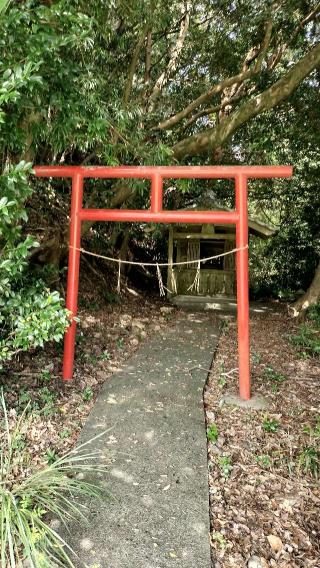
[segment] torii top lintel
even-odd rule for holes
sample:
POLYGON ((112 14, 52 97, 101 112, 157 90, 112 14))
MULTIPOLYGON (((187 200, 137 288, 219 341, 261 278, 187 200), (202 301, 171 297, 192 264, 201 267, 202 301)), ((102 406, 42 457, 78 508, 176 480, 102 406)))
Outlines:
POLYGON ((77 174, 81 175, 85 178, 150 178, 157 173, 163 178, 183 178, 187 179, 198 178, 205 178, 209 179, 216 178, 234 178, 240 174, 248 178, 284 178, 292 176, 292 166, 64 166, 37 166, 35 169, 37 177, 72 177, 77 174))

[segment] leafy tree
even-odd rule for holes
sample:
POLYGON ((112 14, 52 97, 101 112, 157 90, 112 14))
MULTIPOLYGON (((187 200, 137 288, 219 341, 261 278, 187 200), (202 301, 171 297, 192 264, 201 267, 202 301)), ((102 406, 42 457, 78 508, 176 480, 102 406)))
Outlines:
MULTIPOLYGON (((312 217, 308 212, 313 209, 316 166, 312 166, 312 176, 304 165, 303 154, 309 151, 308 135, 315 141, 314 117, 319 79, 317 72, 320 60, 319 31, 318 26, 319 6, 316 2, 303 0, 240 2, 203 0, 197 3, 142 0, 105 2, 101 0, 44 2, 28 1, 10 3, 3 20, 0 34, 1 68, 12 76, 29 73, 30 77, 19 90, 19 95, 7 101, 0 136, 3 164, 13 164, 22 159, 36 163, 166 164, 175 161, 191 164, 234 163, 270 163, 293 162, 298 172, 293 184, 273 183, 266 185, 263 194, 253 193, 253 207, 273 216, 272 208, 281 204, 282 216, 276 220, 280 228, 276 237, 266 250, 273 260, 273 270, 279 274, 277 286, 308 286, 319 253, 312 217), (292 263, 286 262, 285 248, 291 245, 292 263), (284 131, 287 127, 286 146, 282 144, 284 131), (292 186, 298 199, 291 200, 292 186)), ((35 219, 41 216, 49 228, 38 249, 31 256, 43 262, 53 261, 58 265, 67 249, 69 192, 61 181, 50 182, 34 181, 34 198, 29 201, 35 219)), ((146 183, 120 180, 88 184, 85 200, 91 206, 119 207, 130 204, 138 207, 146 202, 148 187, 146 183)), ((203 187, 211 186, 207 181, 203 186, 177 184, 166 196, 181 205, 203 187)))
POLYGON ((26 221, 25 201, 31 192, 26 175, 30 172, 30 164, 21 161, 16 167, 12 168, 0 177, 0 191, 3 196, 0 200, 0 248, 1 252, 0 265, 0 324, 1 328, 0 343, 0 366, 18 352, 27 350, 32 347, 43 346, 44 342, 52 340, 60 341, 68 324, 68 313, 62 306, 58 292, 50 292, 43 281, 27 272, 28 256, 31 248, 38 245, 32 236, 22 237, 20 221, 26 221))
MULTIPOLYGON (((57 292, 50 292, 43 281, 37 276, 32 276, 28 270, 28 258, 31 249, 37 246, 35 239, 29 235, 24 236, 22 232, 22 223, 26 223, 28 219, 25 207, 25 203, 32 193, 32 189, 28 182, 28 176, 31 171, 31 164, 21 161, 16 165, 11 165, 5 168, 0 178, 0 324, 1 328, 0 337, 0 366, 18 352, 27 350, 32 347, 43 346, 44 342, 51 340, 60 341, 68 324, 68 315, 57 292)), ((21 88, 35 79, 32 73, 32 65, 26 64, 24 68, 9 69, 4 72, 2 81, 0 85, 0 121, 5 124, 6 117, 5 108, 11 103, 19 100, 21 88)))

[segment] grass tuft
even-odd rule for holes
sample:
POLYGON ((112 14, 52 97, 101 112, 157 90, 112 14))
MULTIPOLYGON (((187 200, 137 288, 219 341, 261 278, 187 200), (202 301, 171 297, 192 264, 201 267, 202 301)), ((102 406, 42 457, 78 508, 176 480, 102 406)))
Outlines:
POLYGON ((55 456, 55 460, 50 460, 48 465, 32 471, 30 467, 30 456, 24 461, 25 450, 21 445, 21 439, 30 422, 30 414, 27 413, 28 405, 15 421, 8 414, 3 394, 0 397, 0 410, 2 418, 0 461, 0 568, 20 568, 24 562, 30 568, 74 567, 71 557, 74 553, 66 541, 50 526, 48 518, 53 516, 61 521, 66 527, 69 520, 79 516, 85 519, 81 505, 77 504, 75 498, 82 496, 99 497, 102 493, 93 483, 83 480, 84 474, 106 470, 97 464, 98 452, 84 453, 83 450, 92 440, 61 457, 55 456))

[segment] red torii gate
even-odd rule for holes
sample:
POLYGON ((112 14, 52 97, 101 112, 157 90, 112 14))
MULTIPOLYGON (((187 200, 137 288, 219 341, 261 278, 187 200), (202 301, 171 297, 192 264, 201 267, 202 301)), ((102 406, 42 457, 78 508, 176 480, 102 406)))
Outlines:
MULTIPOLYGON (((71 313, 72 318, 76 317, 78 307, 81 225, 82 221, 106 221, 172 223, 197 223, 236 224, 236 242, 237 302, 238 328, 239 376, 240 397, 245 400, 250 399, 250 357, 249 332, 248 238, 247 183, 248 178, 284 178, 292 176, 292 166, 286 166, 121 166, 117 167, 49 166, 36 166, 34 170, 37 177, 49 177, 72 178, 69 255, 66 306, 71 313), (163 210, 163 179, 182 178, 188 179, 201 178, 230 178, 235 180, 236 206, 235 211, 173 211, 163 210), (84 178, 142 178, 151 180, 151 206, 149 210, 87 209, 82 208, 83 198, 83 182, 84 178)), ((73 318, 65 336, 63 366, 63 381, 72 380, 75 348, 76 323, 73 318)))

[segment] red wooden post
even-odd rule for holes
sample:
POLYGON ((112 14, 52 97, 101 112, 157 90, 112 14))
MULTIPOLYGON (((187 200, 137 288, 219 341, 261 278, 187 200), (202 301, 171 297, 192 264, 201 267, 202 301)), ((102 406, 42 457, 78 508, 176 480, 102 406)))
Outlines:
MULTIPOLYGON (((72 192, 71 205, 70 228, 69 260, 68 265, 67 291, 66 306, 71 313, 71 319, 77 315, 80 259, 81 229, 81 224, 80 213, 82 208, 83 188, 83 178, 81 173, 75 173, 72 178, 72 192)), ((63 373, 63 379, 66 381, 72 379, 75 348, 76 328, 76 322, 72 319, 71 324, 65 335, 64 344, 63 373)))
POLYGON ((249 283, 248 250, 248 223, 247 200, 247 179, 244 173, 236 176, 235 180, 236 200, 236 210, 239 216, 236 226, 236 246, 238 250, 236 254, 237 288, 238 324, 238 340, 239 362, 239 384, 240 398, 246 400, 250 399, 250 361, 249 328, 249 283))
POLYGON ((151 213, 159 213, 162 211, 163 195, 163 181, 160 173, 153 173, 151 180, 151 213))

